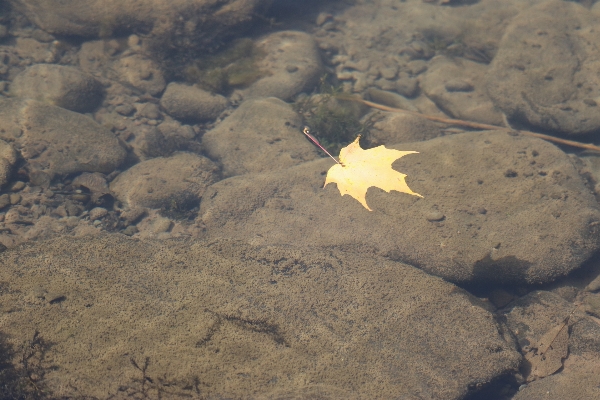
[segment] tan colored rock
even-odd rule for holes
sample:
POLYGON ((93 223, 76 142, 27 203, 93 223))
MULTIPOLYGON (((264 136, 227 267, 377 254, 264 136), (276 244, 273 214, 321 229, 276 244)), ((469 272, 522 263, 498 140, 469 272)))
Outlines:
POLYGON ((145 376, 163 393, 197 398, 196 381, 203 396, 211 398, 310 398, 392 398, 396 397, 456 400, 464 398, 472 386, 517 371, 520 358, 513 344, 504 340, 492 315, 478 304, 477 300, 451 284, 403 264, 367 254, 305 248, 251 247, 238 242, 142 241, 115 235, 98 238, 65 238, 0 252, 0 280, 5 290, 0 291, 0 304, 12 305, 12 312, 2 314, 2 331, 7 345, 19 346, 36 332, 52 346, 45 352, 53 367, 44 370, 45 388, 56 397, 81 396, 105 398, 112 394, 139 391, 142 373, 132 365, 132 360, 142 369, 149 358, 145 376))
POLYGON ((153 47, 166 53, 178 46, 180 50, 199 49, 214 46, 215 39, 220 39, 226 35, 230 36, 246 27, 249 20, 262 11, 270 4, 270 0, 145 0, 141 1, 135 0, 63 0, 59 2, 50 2, 43 0, 9 0, 13 7, 22 12, 36 25, 47 32, 58 35, 107 38, 124 32, 140 34, 154 42, 153 47))
POLYGON ((121 143, 113 133, 87 116, 58 107, 32 100, 0 99, 0 123, 4 127, 0 133, 0 139, 14 141, 19 148, 21 154, 26 161, 30 174, 37 175, 35 179, 41 182, 47 182, 57 175, 64 175, 82 172, 96 172, 109 173, 116 169, 125 159, 126 152, 121 143))
POLYGON ((15 77, 10 87, 12 94, 18 97, 37 100, 61 107, 72 111, 81 112, 91 111, 98 106, 102 99, 102 88, 99 82, 90 75, 84 73, 75 67, 50 64, 37 64, 29 67, 15 77))
POLYGON ((1 187, 8 183, 12 172, 12 169, 17 160, 17 155, 12 145, 0 139, 0 187, 1 187))
POLYGON ((512 136, 504 132, 473 132, 442 137, 426 141, 387 146, 399 150, 419 151, 392 164, 395 169, 407 175, 406 182, 412 190, 424 196, 422 199, 398 192, 387 193, 376 188, 368 189, 367 202, 374 211, 370 212, 350 196, 341 196, 335 184, 323 188, 325 176, 334 161, 327 159, 302 164, 288 169, 229 178, 212 185, 201 203, 200 218, 209 235, 230 237, 265 245, 269 244, 343 247, 367 246, 376 253, 417 266, 428 272, 456 282, 490 281, 495 282, 543 283, 554 280, 577 268, 599 248, 598 223, 600 219, 598 204, 568 156, 555 146, 539 139, 512 136), (443 221, 430 221, 426 218, 435 211, 444 215, 443 221))
MULTIPOLYGON (((572 399, 583 400, 597 398, 600 377, 597 373, 600 363, 600 327, 594 318, 584 313, 582 308, 576 311, 576 305, 565 300, 556 294, 544 291, 534 291, 512 303, 510 309, 505 312, 507 326, 515 335, 524 353, 540 342, 542 338, 558 328, 564 321, 569 316, 567 329, 562 331, 562 335, 568 334, 568 352, 564 351, 565 358, 556 362, 562 368, 553 374, 529 383, 516 394, 514 398, 520 400, 540 398, 546 398, 552 400, 572 399)), ((549 354, 555 347, 559 348, 559 343, 553 343, 547 351, 549 354)))
POLYGON ((191 208, 198 204, 207 186, 217 181, 218 177, 218 167, 213 162, 206 158, 192 153, 185 153, 181 152, 165 158, 159 157, 148 160, 135 165, 117 176, 110 184, 110 188, 115 194, 117 198, 131 208, 142 207, 172 210, 183 210, 191 208))
POLYGON ((285 168, 318 158, 315 148, 305 137, 302 133, 302 120, 292 109, 290 105, 276 98, 254 99, 245 101, 229 116, 213 129, 203 136, 202 141, 207 153, 211 158, 220 160, 223 166, 223 171, 226 176, 237 175, 255 172, 264 172, 285 168))
POLYGON ((224 111, 228 104, 227 99, 220 95, 214 95, 195 86, 190 86, 177 83, 170 83, 161 98, 160 104, 166 112, 174 118, 181 121, 198 121, 215 119, 224 111))
POLYGON ((322 74, 322 65, 316 43, 310 34, 297 31, 284 31, 271 34, 258 41, 257 47, 267 55, 258 64, 260 69, 267 72, 266 76, 253 83, 249 88, 242 91, 245 97, 276 97, 287 101, 300 92, 310 90, 315 86, 322 74))
POLYGON ((457 61, 443 56, 437 56, 429 62, 427 71, 419 77, 420 84, 426 96, 430 98, 439 108, 453 118, 496 125, 503 125, 503 117, 500 111, 494 106, 485 89, 484 77, 488 66, 468 60, 462 59, 457 61))
POLYGON ((154 96, 158 95, 165 89, 166 83, 161 70, 155 62, 140 55, 136 54, 120 59, 115 68, 117 69, 119 79, 125 83, 154 96))
POLYGON ((377 119, 370 131, 369 139, 373 145, 407 143, 432 139, 443 134, 442 129, 446 126, 415 115, 398 112, 392 113, 384 112, 379 114, 377 119))
POLYGON ((497 107, 510 118, 546 130, 556 131, 568 135, 596 133, 600 128, 600 55, 596 45, 600 40, 600 32, 596 28, 600 22, 600 15, 592 12, 580 3, 553 0, 546 1, 521 13, 511 22, 500 44, 499 50, 489 67, 486 78, 487 91, 497 107))

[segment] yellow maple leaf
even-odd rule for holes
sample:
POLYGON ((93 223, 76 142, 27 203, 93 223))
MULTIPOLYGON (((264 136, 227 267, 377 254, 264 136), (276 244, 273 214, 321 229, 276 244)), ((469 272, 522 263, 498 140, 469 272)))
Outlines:
POLYGON ((359 144, 360 135, 349 145, 341 149, 339 157, 340 163, 331 167, 327 174, 325 185, 335 182, 342 196, 348 194, 358 200, 369 212, 373 210, 366 204, 366 195, 368 188, 374 186, 382 189, 388 193, 393 190, 421 197, 424 197, 412 191, 405 182, 406 175, 394 170, 391 166, 394 161, 408 154, 419 153, 415 151, 402 151, 386 148, 382 145, 368 150, 362 149, 359 144))

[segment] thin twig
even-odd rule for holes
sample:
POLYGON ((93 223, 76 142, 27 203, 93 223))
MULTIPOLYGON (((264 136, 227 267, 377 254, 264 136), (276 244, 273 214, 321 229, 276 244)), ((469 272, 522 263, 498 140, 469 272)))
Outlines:
POLYGON ((514 132, 529 136, 538 138, 552 142, 579 148, 600 152, 600 146, 564 139, 548 135, 522 130, 516 130, 511 128, 462 120, 428 115, 417 112, 390 107, 369 101, 353 95, 338 95, 341 99, 359 102, 371 107, 385 111, 396 112, 400 112, 421 117, 430 120, 447 124, 485 130, 500 130, 508 132, 514 132))

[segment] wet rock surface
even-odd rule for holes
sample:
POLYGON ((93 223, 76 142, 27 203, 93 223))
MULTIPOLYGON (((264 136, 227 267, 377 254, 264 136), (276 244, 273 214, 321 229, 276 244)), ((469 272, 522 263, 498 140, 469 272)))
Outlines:
POLYGON ((395 163, 397 169, 408 175, 407 182, 414 191, 424 195, 423 200, 399 193, 388 194, 375 188, 368 189, 367 201, 376 212, 369 212, 350 196, 341 197, 334 185, 322 189, 325 174, 333 161, 322 160, 271 173, 230 178, 211 186, 201 206, 200 217, 211 235, 244 238, 256 244, 295 244, 341 246, 364 246, 387 256, 419 267, 428 272, 456 282, 471 281, 537 283, 549 282, 575 269, 598 249, 596 226, 600 218, 598 205, 568 157, 556 147, 541 140, 513 136, 500 132, 476 132, 390 147, 420 151, 395 163), (446 217, 440 222, 430 221, 427 217, 431 211, 439 211, 446 217))
POLYGON ((252 172, 261 172, 282 169, 308 161, 316 159, 318 156, 313 146, 309 143, 301 132, 302 126, 302 120, 291 108, 287 103, 275 98, 247 100, 219 125, 214 129, 205 134, 202 141, 209 157, 221 160, 225 176, 246 174, 252 172))
MULTIPOLYGON (((568 358, 564 362, 564 366, 560 374, 545 377, 534 381, 524 386, 513 399, 520 399, 537 398, 541 396, 551 399, 571 398, 576 399, 590 399, 598 397, 599 393, 600 376, 591 372, 598 369, 600 356, 600 326, 593 317, 587 316, 570 302, 553 293, 544 291, 535 291, 515 302, 506 313, 507 323, 511 331, 515 333, 522 349, 528 350, 542 339, 543 335, 568 319, 565 327, 568 331, 568 358)), ((557 343, 553 347, 560 347, 557 343)))
POLYGON ((220 95, 214 95, 199 88, 175 83, 170 83, 161 98, 160 104, 166 112, 174 118, 183 121, 199 121, 211 119, 215 119, 224 111, 228 104, 227 99, 220 95))
POLYGON ((598 93, 596 35, 599 3, 546 0, 468 1, 377 0, 345 2, 278 2, 264 15, 268 0, 123 2, 12 0, 0 15, 0 349, 14 350, 14 360, 0 359, 2 377, 17 377, 1 387, 6 398, 168 396, 220 398, 395 398, 505 400, 543 397, 585 399, 598 397, 597 363, 600 308, 598 246, 600 166, 596 153, 554 145, 511 132, 470 132, 413 114, 479 121, 565 136, 589 133, 585 141, 596 142, 598 93), (407 174, 408 185, 425 198, 371 188, 366 196, 373 213, 323 180, 333 160, 319 159, 320 151, 301 133, 304 123, 329 149, 346 145, 327 132, 332 125, 352 140, 360 130, 366 145, 420 151, 395 162, 393 168, 407 174), (525 372, 529 348, 566 315, 572 315, 557 347, 567 350, 554 371, 532 381, 525 372), (352 102, 352 114, 335 114, 319 105, 342 104, 341 92, 414 113, 380 112, 352 102), (37 374, 22 375, 24 358, 31 349, 41 349, 46 340, 51 344, 37 374), (434 276, 459 283, 480 298, 434 276), (330 99, 307 106, 306 99, 330 99), (239 33, 253 24, 248 38, 239 33))
POLYGON ((4 186, 4 185, 10 181, 12 171, 13 167, 17 160, 17 154, 12 146, 8 143, 0 139, 0 187, 4 186))
POLYGON ((418 116, 402 113, 382 113, 373 125, 370 134, 370 139, 374 145, 388 144, 407 143, 432 139, 442 135, 443 125, 422 118, 418 116))
POLYGON ((483 77, 487 69, 484 65, 467 60, 454 61, 442 56, 431 60, 428 69, 420 78, 420 83, 426 96, 435 102, 437 106, 453 118, 486 123, 501 126, 503 122, 503 117, 486 94, 483 84, 483 77))
POLYGON ((202 395, 222 397, 302 397, 313 392, 348 398, 388 398, 401 394, 438 399, 459 399, 467 393, 469 384, 488 381, 517 369, 519 357, 510 338, 503 338, 492 315, 461 289, 409 266, 376 257, 338 251, 248 246, 238 242, 139 242, 116 236, 95 239, 55 240, 0 254, 0 281, 10 283, 2 294, 2 304, 22 304, 3 316, 3 332, 15 338, 34 330, 54 346, 48 350, 57 368, 45 372, 51 389, 55 394, 96 396, 136 389, 135 378, 141 373, 130 362, 131 358, 142 368, 146 356, 149 361, 146 373, 151 380, 166 373, 169 391, 193 396, 194 378, 203 383, 202 395), (73 341, 94 344, 93 348, 72 345, 73 341), (40 270, 38 254, 44 254, 45 269, 40 270), (71 382, 77 386, 57 385, 53 382, 71 382))
POLYGON ((146 0, 141 7, 137 1, 71 0, 55 4, 40 0, 10 0, 14 7, 22 12, 39 27, 52 34, 88 37, 109 37, 118 32, 139 33, 151 33, 159 39, 156 45, 165 44, 170 40, 172 35, 179 33, 181 39, 196 40, 199 47, 208 46, 213 39, 226 35, 230 35, 233 30, 242 29, 255 12, 259 12, 271 2, 259 0, 230 0, 226 1, 204 0, 191 2, 187 0, 166 1, 162 0, 146 0), (186 30, 180 30, 184 25, 186 30))
POLYGON ((305 32, 285 31, 269 35, 259 40, 256 46, 267 55, 259 63, 259 68, 270 73, 266 76, 260 79, 243 92, 244 96, 249 98, 256 97, 275 97, 285 100, 290 100, 293 96, 314 86, 323 73, 320 57, 314 39, 305 32))
POLYGON ((218 167, 207 158, 190 153, 177 153, 167 158, 154 158, 137 164, 121 174, 111 183, 110 188, 121 201, 130 207, 164 208, 169 209, 176 208, 185 209, 190 208, 198 203, 207 186, 215 182, 218 178, 218 167))
POLYGON ((4 127, 0 134, 1 139, 15 141, 23 158, 28 162, 27 168, 32 172, 37 172, 47 175, 51 180, 57 175, 64 175, 82 172, 96 172, 109 173, 113 171, 124 161, 126 154, 125 150, 114 134, 88 117, 65 109, 32 100, 0 99, 0 120, 4 127))
POLYGON ((135 88, 153 95, 159 95, 165 88, 166 84, 162 72, 157 64, 151 60, 137 54, 120 59, 116 67, 119 72, 119 76, 124 83, 132 86, 135 88))
POLYGON ((496 106, 517 122, 522 121, 534 127, 572 135, 596 132, 600 129, 600 110, 596 101, 600 94, 600 82, 596 72, 600 64, 600 56, 594 44, 600 40, 600 34, 595 28, 600 20, 600 15, 591 13, 579 4, 559 1, 547 1, 517 16, 508 28, 487 74, 487 89, 496 106))
POLYGON ((102 99, 102 88, 100 82, 91 76, 83 73, 78 68, 51 64, 37 64, 29 67, 15 78, 10 87, 12 95, 17 97, 37 100, 73 111, 80 112, 86 112, 94 110, 100 103, 102 99))

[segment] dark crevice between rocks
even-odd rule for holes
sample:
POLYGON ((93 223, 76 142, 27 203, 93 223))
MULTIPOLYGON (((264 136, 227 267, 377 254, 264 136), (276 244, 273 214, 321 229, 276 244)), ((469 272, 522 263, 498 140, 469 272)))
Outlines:
POLYGON ((469 388, 469 393, 462 400, 507 400, 512 399, 515 393, 517 393, 520 385, 514 374, 508 372, 507 374, 501 375, 489 382, 484 384, 472 384, 469 388))

